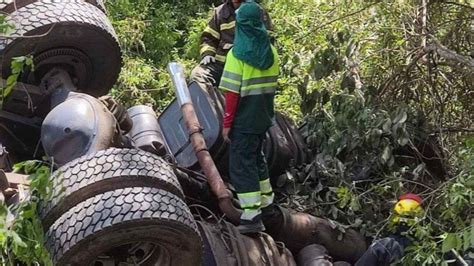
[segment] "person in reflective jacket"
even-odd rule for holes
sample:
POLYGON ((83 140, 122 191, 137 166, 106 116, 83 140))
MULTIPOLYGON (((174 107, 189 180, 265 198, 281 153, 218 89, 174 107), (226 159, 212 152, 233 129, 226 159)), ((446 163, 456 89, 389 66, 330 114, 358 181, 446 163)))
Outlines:
MULTIPOLYGON (((245 0, 225 0, 222 4, 215 8, 212 16, 201 36, 200 49, 200 54, 201 60, 199 65, 194 68, 191 75, 191 79, 197 82, 201 87, 209 90, 211 86, 213 88, 218 87, 221 78, 227 53, 233 46, 235 31, 235 9, 236 11, 245 0)), ((272 28, 271 22, 268 13, 262 9, 262 19, 267 30, 271 30, 272 28)))
POLYGON ((279 61, 276 49, 271 45, 267 31, 262 20, 262 8, 254 2, 246 2, 236 11, 236 33, 233 47, 228 54, 219 87, 225 94, 225 110, 223 136, 226 141, 230 142, 229 167, 230 179, 236 190, 243 213, 240 220, 239 230, 243 233, 252 233, 264 230, 261 215, 261 209, 272 204, 274 195, 270 183, 267 166, 262 150, 262 146, 266 131, 273 124, 274 116, 274 97, 277 87, 277 81, 279 74, 279 61))

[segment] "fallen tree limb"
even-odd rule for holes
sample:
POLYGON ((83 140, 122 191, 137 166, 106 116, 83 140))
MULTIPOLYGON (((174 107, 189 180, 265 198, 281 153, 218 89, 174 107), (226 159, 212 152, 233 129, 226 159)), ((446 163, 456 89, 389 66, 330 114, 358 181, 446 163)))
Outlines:
POLYGON ((470 128, 454 127, 450 127, 448 128, 442 128, 434 130, 432 133, 437 134, 443 132, 455 132, 453 133, 462 132, 474 132, 474 128, 470 128))
POLYGON ((474 69, 474 59, 468 56, 461 55, 452 50, 451 50, 443 45, 438 41, 434 38, 434 43, 429 45, 424 48, 424 52, 427 53, 431 52, 435 52, 440 56, 446 60, 456 62, 456 63, 464 65, 470 68, 474 69))
POLYGON ((474 8, 468 5, 463 5, 465 4, 457 3, 452 1, 448 1, 446 2, 445 3, 445 4, 449 4, 454 5, 461 7, 470 9, 470 10, 474 11, 474 8))

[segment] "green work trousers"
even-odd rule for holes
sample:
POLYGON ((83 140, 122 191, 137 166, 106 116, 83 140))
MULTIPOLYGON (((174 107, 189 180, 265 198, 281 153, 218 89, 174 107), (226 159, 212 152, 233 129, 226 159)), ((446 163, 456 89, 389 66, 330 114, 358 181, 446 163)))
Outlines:
POLYGON ((261 218, 261 208, 266 207, 273 203, 274 196, 270 182, 266 161, 262 150, 265 133, 259 134, 254 134, 244 133, 234 130, 231 132, 231 138, 229 160, 229 170, 231 182, 236 190, 243 213, 241 217, 241 224, 246 224, 258 222, 261 218))

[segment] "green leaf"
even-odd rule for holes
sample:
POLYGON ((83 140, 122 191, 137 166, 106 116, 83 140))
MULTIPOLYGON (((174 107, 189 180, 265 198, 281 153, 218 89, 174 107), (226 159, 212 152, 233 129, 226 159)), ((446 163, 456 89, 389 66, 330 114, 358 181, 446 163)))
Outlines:
POLYGON ((12 239, 13 240, 13 244, 18 246, 21 247, 27 247, 26 243, 23 241, 17 233, 13 231, 9 231, 8 234, 12 239))
POLYGON ((24 210, 22 214, 24 218, 30 218, 34 217, 35 214, 36 216, 36 211, 33 209, 32 208, 24 210))
POLYGON ((33 61, 33 57, 29 56, 26 60, 25 63, 28 67, 29 66, 33 67, 34 63, 33 61))
POLYGON ((451 250, 451 249, 455 249, 461 242, 461 241, 457 235, 452 233, 448 233, 446 237, 443 241, 442 246, 442 252, 445 253, 451 250))
POLYGON ((383 132, 386 133, 390 133, 391 131, 392 122, 390 118, 387 118, 384 123, 382 127, 383 132))
POLYGON ((2 92, 3 98, 9 97, 7 96, 11 93, 12 89, 12 86, 8 86, 3 89, 3 94, 2 92))
POLYGON ((393 122, 395 124, 402 124, 406 122, 407 118, 407 113, 405 111, 401 111, 396 117, 393 122))
POLYGON ((7 79, 6 85, 8 86, 6 87, 12 86, 16 83, 18 76, 16 75, 10 75, 7 79))
POLYGON ((386 146, 381 156, 381 159, 383 163, 387 163, 390 159, 392 155, 391 149, 390 146, 386 146))
POLYGON ((12 74, 19 74, 23 69, 25 63, 26 57, 22 56, 21 57, 17 57, 13 58, 12 62, 11 63, 11 68, 12 74))
POLYGON ((463 246, 463 250, 467 250, 472 247, 474 247, 474 227, 470 227, 472 228, 466 230, 463 235, 463 239, 464 241, 463 246))
POLYGON ((466 141, 465 142, 467 147, 470 148, 474 148, 474 137, 468 137, 466 141))
POLYGON ((358 200, 356 200, 358 199, 354 197, 353 199, 352 197, 350 204, 350 208, 354 211, 358 211, 362 208, 361 207, 358 200))
POLYGON ((409 142, 409 138, 404 136, 400 138, 399 137, 397 141, 400 146, 404 146, 408 144, 409 142))

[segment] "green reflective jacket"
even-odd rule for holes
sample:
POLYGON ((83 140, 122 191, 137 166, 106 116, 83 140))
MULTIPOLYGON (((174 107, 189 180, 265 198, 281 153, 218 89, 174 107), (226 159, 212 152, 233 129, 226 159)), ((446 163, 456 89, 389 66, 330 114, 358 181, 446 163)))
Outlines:
POLYGON ((236 93, 240 95, 239 103, 232 127, 233 128, 245 133, 253 133, 258 134, 263 133, 272 125, 274 118, 274 96, 277 89, 277 81, 279 74, 279 64, 278 55, 276 50, 272 45, 272 49, 274 56, 274 64, 268 69, 259 69, 245 63, 234 56, 231 49, 227 55, 223 74, 220 82, 219 89, 236 93))

